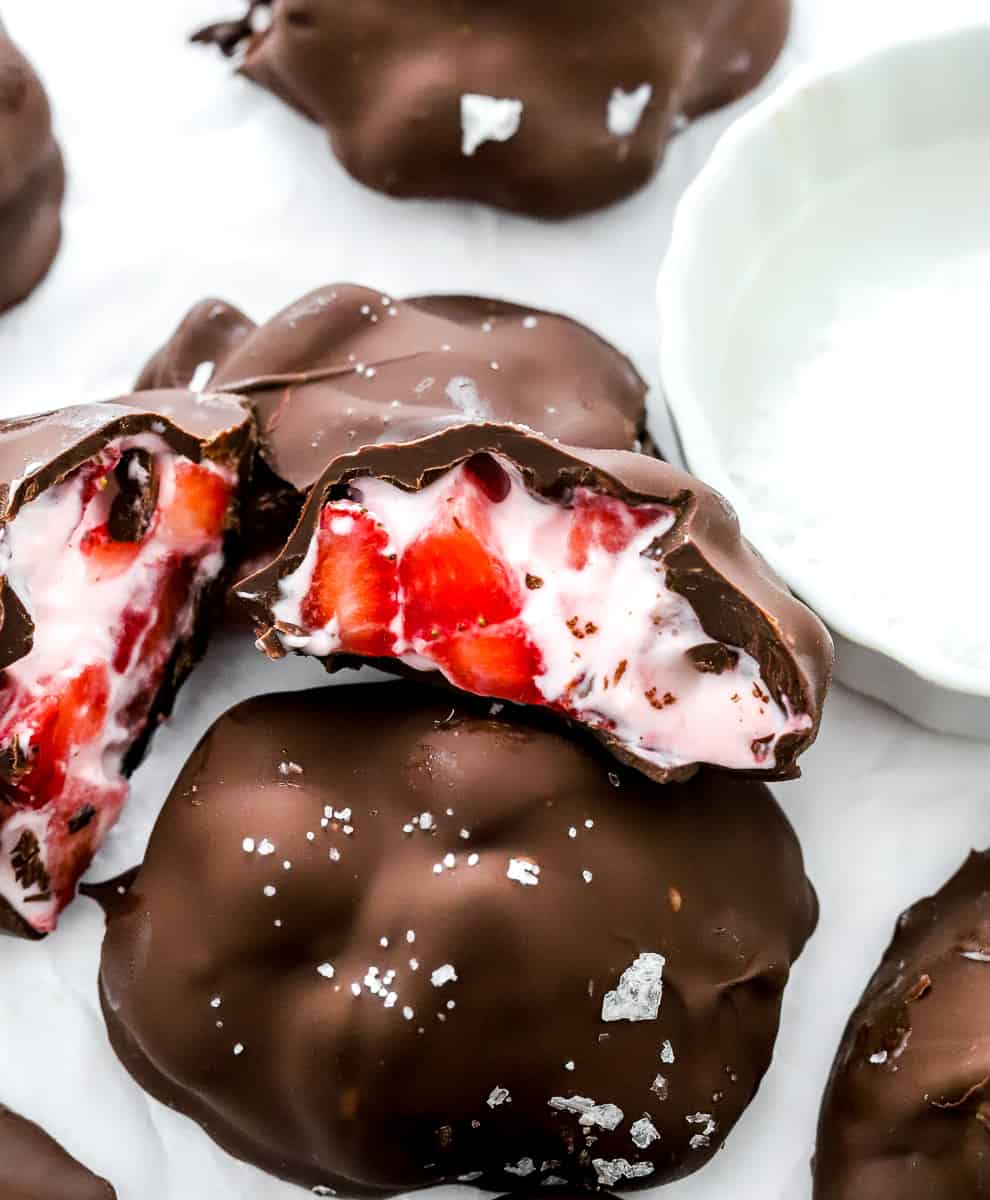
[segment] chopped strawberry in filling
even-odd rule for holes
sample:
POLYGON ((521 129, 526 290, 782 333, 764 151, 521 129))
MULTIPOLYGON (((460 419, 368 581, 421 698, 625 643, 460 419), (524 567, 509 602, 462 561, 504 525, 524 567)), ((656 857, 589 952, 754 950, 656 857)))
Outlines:
POLYGON ((738 769, 773 766, 777 739, 810 727, 810 718, 771 696, 755 659, 741 648, 714 645, 686 598, 667 587, 662 538, 674 527, 676 512, 662 503, 633 504, 582 486, 554 502, 531 494, 513 463, 483 453, 459 465, 417 492, 407 492, 381 479, 355 479, 347 500, 328 502, 301 566, 280 580, 280 597, 273 610, 284 646, 321 657, 343 652, 393 656, 412 668, 439 670, 455 687, 494 698, 549 707, 611 735, 639 757, 666 770, 698 761, 738 769))
POLYGON ((395 639, 390 627, 398 613, 398 580, 394 553, 390 553, 387 533, 370 515, 345 501, 323 508, 317 539, 317 556, 311 584, 303 605, 302 620, 308 628, 319 628, 335 621, 341 650, 369 656, 391 655, 395 639))
POLYGON ((10 581, 27 606, 35 626, 32 651, 0 673, 0 895, 38 932, 50 931, 119 811, 128 791, 121 767, 129 749, 143 732, 177 643, 191 632, 198 597, 222 569, 222 540, 235 483, 233 472, 209 463, 195 464, 176 455, 157 437, 145 435, 116 442, 60 483, 25 505, 4 532, 10 581))

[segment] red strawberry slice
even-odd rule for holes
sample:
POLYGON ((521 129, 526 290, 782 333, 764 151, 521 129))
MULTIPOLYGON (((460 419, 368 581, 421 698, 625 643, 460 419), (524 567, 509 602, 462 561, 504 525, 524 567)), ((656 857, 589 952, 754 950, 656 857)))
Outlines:
POLYGON ((407 548, 400 563, 399 576, 404 596, 405 633, 407 637, 429 639, 486 627, 514 618, 522 610, 519 589, 490 539, 483 501, 477 495, 463 491, 450 498, 440 518, 407 548))
POLYGON ((104 523, 87 531, 80 540, 80 549, 87 561, 88 575, 95 582, 111 579, 123 573, 132 565, 140 550, 140 543, 131 541, 116 541, 110 536, 108 525, 104 523))
POLYGON ((585 567, 593 550, 614 554, 625 549, 639 531, 658 520, 663 512, 652 506, 630 507, 611 497, 579 490, 574 495, 571 530, 568 537, 567 566, 580 571, 585 567))
POLYGON ((109 691, 107 672, 104 664, 92 663, 63 685, 60 691, 52 691, 30 708, 23 718, 22 728, 31 729, 30 742, 33 766, 18 782, 18 790, 36 807, 41 807, 55 796, 63 786, 68 759, 74 750, 95 739, 103 729, 108 711, 109 691))
POLYGON ((342 501, 326 505, 321 512, 316 562, 310 587, 301 607, 301 616, 308 629, 324 628, 336 616, 342 650, 372 656, 390 655, 396 640, 389 627, 398 613, 398 576, 394 556, 388 553, 388 534, 372 515, 349 502, 342 501))
POLYGON ((176 540, 200 543, 205 539, 212 539, 221 532, 231 495, 230 485, 216 472, 197 464, 182 462, 175 467, 174 493, 170 501, 161 511, 161 528, 166 535, 176 540))
POLYGON ((545 702, 535 685, 533 678, 543 672, 542 659, 538 649, 528 640, 524 626, 517 620, 503 625, 454 637, 432 649, 430 654, 440 665, 451 682, 467 691, 525 704, 539 704, 545 702))

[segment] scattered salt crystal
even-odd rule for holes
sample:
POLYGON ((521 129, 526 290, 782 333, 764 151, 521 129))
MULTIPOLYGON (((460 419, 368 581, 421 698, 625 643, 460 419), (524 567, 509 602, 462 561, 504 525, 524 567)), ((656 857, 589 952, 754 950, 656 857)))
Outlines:
POLYGON ((431 982, 433 986, 439 988, 450 982, 456 982, 458 978, 456 970, 452 964, 445 964, 433 971, 431 975, 431 982))
POLYGON ((654 92, 651 84, 645 83, 631 92, 626 92, 620 87, 614 88, 608 101, 607 116, 607 128, 612 135, 620 137, 630 136, 637 130, 645 110, 654 92))
POLYGON ((640 954, 622 974, 617 989, 604 993, 601 1015, 603 1021, 609 1022, 621 1020, 636 1021, 657 1019, 662 997, 662 977, 666 959, 661 953, 649 952, 640 954))
POLYGON ((488 1097, 486 1102, 488 1106, 494 1109, 504 1103, 511 1102, 511 1096, 509 1090, 499 1086, 495 1086, 492 1090, 488 1097))
POLYGON ((536 1164, 532 1158, 526 1157, 519 1160, 517 1164, 506 1164, 504 1168, 505 1172, 522 1177, 528 1176, 532 1174, 536 1171, 536 1164))
POLYGON ((640 1118, 630 1126, 630 1137, 638 1149, 646 1149, 661 1136, 647 1114, 640 1118))
POLYGON ((268 897, 274 897, 277 893, 277 888, 273 885, 269 884, 264 886, 263 891, 264 895, 268 897))
POLYGON ((333 978, 335 974, 335 968, 328 962, 324 962, 316 967, 316 969, 318 974, 327 979, 333 978))
POLYGON ((654 1169, 653 1165, 648 1163, 631 1163, 624 1158, 609 1160, 599 1158, 591 1161, 596 1173, 598 1181, 604 1187, 613 1187, 623 1178, 632 1179, 646 1177, 653 1173, 654 1169))
POLYGON ((506 874, 508 878, 525 886, 537 886, 539 882, 540 866, 534 862, 524 859, 510 858, 506 874))
POLYGON ((245 837, 242 841, 242 849, 247 853, 254 853, 256 846, 256 844, 253 838, 245 837))

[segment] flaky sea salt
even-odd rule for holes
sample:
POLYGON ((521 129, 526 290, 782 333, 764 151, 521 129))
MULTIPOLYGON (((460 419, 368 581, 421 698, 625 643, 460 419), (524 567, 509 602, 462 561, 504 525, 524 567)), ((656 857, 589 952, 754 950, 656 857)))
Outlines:
POLYGON ((601 1016, 603 1021, 609 1022, 623 1020, 631 1021, 652 1020, 657 1018, 662 997, 662 977, 666 959, 660 953, 648 952, 639 955, 622 974, 616 989, 605 993, 603 997, 601 1016))

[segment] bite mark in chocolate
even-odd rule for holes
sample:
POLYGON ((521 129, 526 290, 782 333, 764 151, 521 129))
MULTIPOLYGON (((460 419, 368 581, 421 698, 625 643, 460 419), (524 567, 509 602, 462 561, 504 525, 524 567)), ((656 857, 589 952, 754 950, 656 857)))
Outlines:
POLYGON ((796 759, 815 739, 831 669, 832 644, 822 624, 794 598, 741 538, 735 518, 720 497, 681 471, 643 455, 573 450, 514 427, 474 423, 408 443, 370 447, 336 460, 313 490, 299 523, 279 558, 237 589, 256 622, 260 647, 273 657, 292 651, 320 657, 330 669, 368 659, 395 671, 429 671, 464 691, 546 708, 591 731, 619 757, 660 780, 684 777, 700 763, 784 778, 797 774, 796 759), (509 487, 497 500, 476 473, 478 461, 495 464, 509 487), (696 648, 709 661, 716 641, 723 671, 697 670, 696 648))
POLYGON ((175 392, 63 410, 49 415, 0 423, 0 556, 6 597, 0 644, 0 928, 34 937, 50 931, 117 815, 127 793, 126 776, 197 652, 211 592, 224 570, 223 539, 232 525, 251 428, 248 414, 233 400, 175 392))

